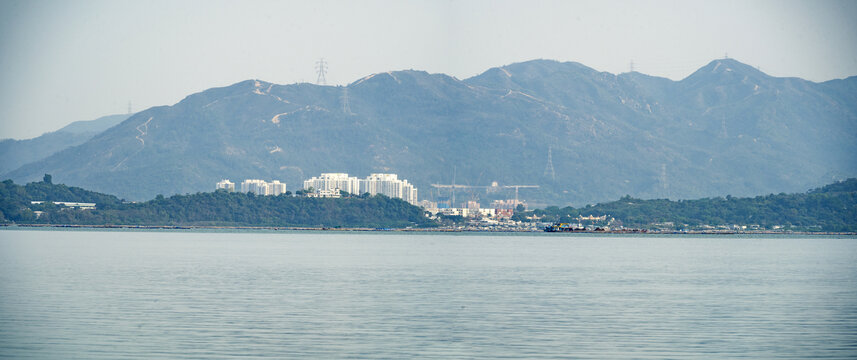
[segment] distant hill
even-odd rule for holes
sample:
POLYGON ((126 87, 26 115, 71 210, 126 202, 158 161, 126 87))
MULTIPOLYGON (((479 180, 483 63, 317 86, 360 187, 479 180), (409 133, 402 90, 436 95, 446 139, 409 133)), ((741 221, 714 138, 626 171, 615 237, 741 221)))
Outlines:
POLYGON ((16 169, 25 164, 40 160, 61 150, 81 144, 90 139, 97 134, 127 119, 131 115, 121 114, 119 115, 111 115, 88 121, 76 121, 56 131, 47 133, 35 138, 23 140, 8 139, 0 140, 0 174, 16 169))
MULTIPOLYGON (((188 226, 274 226, 403 228, 408 227, 435 227, 441 224, 426 217, 423 209, 401 200, 379 195, 348 196, 334 199, 298 197, 287 195, 269 196, 219 191, 166 197, 160 196, 146 202, 136 203, 123 202, 114 196, 43 181, 20 185, 6 180, 0 183, 0 223, 35 224, 188 226), (96 210, 76 210, 49 203, 59 201, 96 203, 96 210), (31 204, 31 201, 47 201, 41 204, 31 204), (34 211, 43 211, 38 218, 34 211)), ((611 227, 677 229, 740 225, 754 229, 808 231, 857 232, 857 179, 853 178, 802 193, 780 194, 742 198, 733 196, 674 201, 663 199, 645 200, 626 196, 613 201, 577 208, 556 206, 514 214, 513 219, 523 221, 576 223, 579 216, 606 216, 618 221, 609 223, 611 227)))
POLYGON ((27 223, 35 222, 36 218, 31 208, 31 201, 68 202, 96 203, 99 209, 106 209, 115 208, 120 205, 120 200, 114 196, 90 191, 77 187, 71 187, 61 184, 54 184, 42 181, 21 185, 14 184, 11 180, 0 181, 0 223, 12 222, 27 223))
POLYGON ((514 219, 525 221, 536 218, 543 222, 577 223, 580 216, 586 217, 606 215, 617 220, 626 228, 672 228, 678 230, 703 226, 747 226, 751 229, 756 226, 762 230, 775 230, 847 232, 857 232, 857 179, 852 178, 803 193, 787 194, 783 193, 744 198, 730 196, 679 201, 672 201, 664 199, 644 200, 627 196, 617 200, 579 208, 568 207, 564 208, 553 207, 515 214, 514 219))
POLYGON ((76 121, 56 131, 61 132, 80 134, 83 133, 99 133, 125 120, 131 116, 131 114, 117 114, 115 115, 109 115, 98 118, 94 120, 82 121, 76 121))
MULTIPOLYGON (((172 106, 150 108, 78 145, 2 175, 20 182, 36 180, 48 172, 58 181, 138 200, 161 194, 188 193, 211 190, 217 180, 255 178, 285 180, 294 191, 304 179, 322 172, 348 172, 362 177, 372 172, 394 172, 420 187, 420 199, 438 196, 428 185, 435 183, 483 185, 496 181, 502 185, 533 184, 541 189, 520 189, 520 196, 535 206, 594 203, 627 195, 642 198, 696 198, 727 195, 750 196, 767 193, 797 192, 857 175, 857 77, 819 83, 793 78, 775 78, 730 58, 713 61, 679 82, 634 72, 617 75, 593 70, 579 63, 536 60, 494 68, 467 80, 412 70, 372 74, 346 86, 278 85, 253 79, 193 94, 172 106)), ((458 192, 459 200, 513 197, 514 193, 458 192)))
POLYGON ((382 228, 429 227, 437 226, 436 222, 426 217, 423 210, 402 200, 379 195, 348 196, 341 198, 321 198, 293 197, 285 194, 278 196, 257 196, 251 193, 233 193, 221 191, 166 197, 159 196, 152 200, 139 203, 127 203, 119 201, 115 196, 93 192, 75 187, 41 181, 21 186, 7 180, 0 183, 0 223, 37 224, 191 226, 264 226, 280 227, 295 226, 318 227, 359 227, 382 228), (97 208, 84 210, 66 208, 51 202, 94 202, 97 208), (31 201, 47 201, 41 204, 31 204, 31 201), (37 216, 35 211, 42 211, 41 216, 37 216))

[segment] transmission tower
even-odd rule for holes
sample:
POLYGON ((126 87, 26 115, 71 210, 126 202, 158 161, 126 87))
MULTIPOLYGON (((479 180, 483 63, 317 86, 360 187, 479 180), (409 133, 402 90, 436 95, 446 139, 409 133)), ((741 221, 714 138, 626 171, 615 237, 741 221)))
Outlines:
POLYGON ((546 169, 544 171, 544 176, 549 176, 553 182, 554 180, 555 182, 555 172, 554 167, 552 161, 552 149, 553 148, 549 147, 547 165, 546 164, 546 169))
POLYGON ((631 60, 629 66, 630 72, 634 72, 634 64, 633 60, 631 60))
POLYGON ((132 105, 130 100, 128 103, 128 113, 129 115, 132 114, 132 105))
POLYGON ((325 58, 321 58, 320 60, 316 62, 316 70, 318 75, 317 82, 318 85, 326 85, 326 80, 325 75, 327 71, 327 62, 323 59, 325 58))
POLYGON ((347 115, 353 114, 350 108, 350 106, 348 96, 348 88, 346 85, 343 89, 342 101, 343 105, 343 112, 347 115))
POLYGON ((452 200, 451 207, 455 208, 455 192, 456 184, 455 186, 456 172, 456 167, 454 166, 453 178, 452 191, 452 200))
POLYGON ((662 194, 665 198, 669 198, 670 197, 669 188, 666 169, 666 164, 662 162, 661 168, 660 181, 662 188, 662 194))

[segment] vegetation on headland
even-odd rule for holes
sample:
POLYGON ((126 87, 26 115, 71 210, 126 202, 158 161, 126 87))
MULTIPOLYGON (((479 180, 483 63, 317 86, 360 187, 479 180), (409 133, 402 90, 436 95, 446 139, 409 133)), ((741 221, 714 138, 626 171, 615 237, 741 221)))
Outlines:
POLYGON ((516 213, 512 219, 524 221, 556 222, 575 223, 579 217, 608 215, 627 228, 650 228, 654 224, 671 225, 678 229, 685 227, 716 226, 757 226, 761 229, 785 229, 807 231, 857 232, 857 179, 852 178, 803 193, 793 194, 773 194, 751 198, 721 197, 673 201, 665 199, 643 200, 626 196, 615 201, 577 208, 569 207, 551 207, 516 213))
POLYGON ((221 190, 216 192, 156 197, 152 200, 139 203, 125 203, 114 196, 88 191, 80 188, 51 184, 47 175, 45 181, 30 183, 24 186, 14 184, 10 179, 0 183, 0 222, 40 224, 98 225, 242 226, 289 227, 358 227, 381 228, 425 227, 436 226, 435 222, 426 217, 423 210, 404 201, 380 195, 372 196, 365 195, 336 198, 314 198, 284 195, 274 196, 258 196, 251 193, 232 193, 221 190), (97 203, 95 210, 73 209, 50 203, 52 201, 97 203), (46 204, 31 204, 31 201, 44 201, 46 204), (38 217, 36 211, 42 212, 38 217))
MULTIPOLYGON (((218 226, 387 228, 430 227, 463 223, 464 218, 438 216, 438 220, 429 219, 423 210, 404 201, 383 196, 355 195, 344 193, 342 198, 313 198, 300 195, 258 196, 251 193, 233 193, 221 191, 164 197, 160 195, 148 202, 128 203, 114 196, 53 183, 47 174, 43 181, 19 186, 8 179, 0 183, 0 223, 64 225, 218 226), (69 208, 52 202, 96 203, 96 209, 85 210, 69 208), (39 205, 31 201, 45 201, 39 205)), ((580 217, 605 216, 612 219, 611 228, 668 229, 744 226, 748 229, 843 232, 857 232, 857 179, 850 179, 798 194, 774 194, 749 198, 723 197, 673 201, 664 199, 644 200, 625 196, 616 201, 577 208, 556 206, 528 211, 517 210, 512 219, 527 222, 555 222, 576 223, 580 217)))

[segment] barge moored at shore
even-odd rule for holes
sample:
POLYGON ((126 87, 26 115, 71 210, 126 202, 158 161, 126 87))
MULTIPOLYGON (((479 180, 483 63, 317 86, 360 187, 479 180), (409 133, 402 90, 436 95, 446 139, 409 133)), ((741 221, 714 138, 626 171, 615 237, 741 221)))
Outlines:
POLYGON ((573 232, 577 231, 582 232, 587 230, 582 227, 575 227, 574 224, 564 223, 555 223, 544 228, 544 232, 573 232))

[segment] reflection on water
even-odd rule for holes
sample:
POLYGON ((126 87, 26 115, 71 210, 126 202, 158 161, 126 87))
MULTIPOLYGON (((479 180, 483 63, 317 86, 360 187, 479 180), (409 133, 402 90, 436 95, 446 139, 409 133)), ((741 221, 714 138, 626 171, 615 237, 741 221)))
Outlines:
POLYGON ((0 230, 0 357, 21 358, 405 358, 658 358, 855 358, 857 352, 857 239, 810 237, 642 237, 543 235, 480 235, 373 233, 335 233, 171 232, 0 230))

